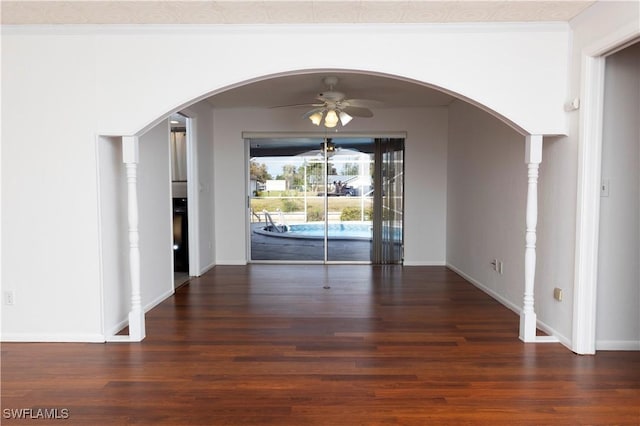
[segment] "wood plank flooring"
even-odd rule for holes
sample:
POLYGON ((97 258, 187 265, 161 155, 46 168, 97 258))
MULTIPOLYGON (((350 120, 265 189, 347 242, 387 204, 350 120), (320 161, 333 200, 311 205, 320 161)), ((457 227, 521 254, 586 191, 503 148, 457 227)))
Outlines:
POLYGON ((472 424, 511 425, 640 424, 640 352, 600 352, 595 356, 578 356, 559 344, 524 344, 518 340, 518 317, 454 273, 442 267, 392 267, 344 265, 253 265, 249 266, 222 266, 178 289, 177 293, 147 314, 147 337, 142 343, 72 344, 2 344, 2 424, 153 425, 362 425, 396 424, 409 425, 472 424), (68 420, 7 420, 7 409, 68 409, 68 420))

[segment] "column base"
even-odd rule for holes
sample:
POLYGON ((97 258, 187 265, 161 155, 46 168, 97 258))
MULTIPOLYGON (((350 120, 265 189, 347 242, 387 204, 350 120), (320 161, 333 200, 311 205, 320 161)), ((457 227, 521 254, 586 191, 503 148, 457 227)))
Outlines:
POLYGON ((142 341, 146 337, 145 324, 145 313, 141 310, 131 311, 129 314, 129 331, 130 341, 142 341))
POLYGON ((521 312, 520 317, 520 332, 519 337, 522 341, 527 342, 535 342, 536 340, 537 317, 535 312, 521 312))

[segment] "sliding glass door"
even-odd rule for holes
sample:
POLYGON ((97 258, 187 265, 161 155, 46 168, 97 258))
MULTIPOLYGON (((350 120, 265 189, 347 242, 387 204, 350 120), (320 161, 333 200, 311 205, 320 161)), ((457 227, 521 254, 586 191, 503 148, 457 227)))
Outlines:
POLYGON ((249 187, 248 205, 249 209, 250 257, 251 261, 382 263, 400 263, 402 259, 403 140, 363 138, 303 138, 271 139, 262 138, 249 140, 249 187))

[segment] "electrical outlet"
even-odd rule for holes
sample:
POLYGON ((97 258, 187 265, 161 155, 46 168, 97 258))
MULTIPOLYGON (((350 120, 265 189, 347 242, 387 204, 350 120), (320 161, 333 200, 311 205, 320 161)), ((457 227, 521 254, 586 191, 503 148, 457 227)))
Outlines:
POLYGON ((7 305, 14 305, 15 303, 15 293, 12 289, 11 291, 5 291, 4 294, 4 304, 7 305))
POLYGON ((558 301, 562 301, 563 296, 563 292, 562 289, 558 288, 555 288, 554 291, 554 299, 556 299, 558 301))
POLYGON ((504 273, 503 272, 503 262, 498 259, 493 259, 490 264, 492 269, 493 270, 500 274, 504 273))

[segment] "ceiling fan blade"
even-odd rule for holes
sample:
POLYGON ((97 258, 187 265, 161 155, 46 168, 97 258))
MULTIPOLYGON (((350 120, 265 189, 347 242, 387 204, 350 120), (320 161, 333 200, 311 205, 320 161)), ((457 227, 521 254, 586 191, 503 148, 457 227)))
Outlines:
POLYGON ((305 107, 319 107, 325 105, 321 103, 304 103, 302 104, 298 104, 280 105, 268 107, 271 109, 280 108, 284 108, 305 107))
POLYGON ((367 108, 362 107, 349 106, 342 108, 342 112, 343 111, 350 115, 354 117, 362 117, 366 118, 373 117, 373 112, 367 108))
POLYGON ((361 99, 348 99, 342 102, 342 103, 349 106, 357 107, 372 108, 381 107, 383 106, 383 102, 375 100, 361 99))

